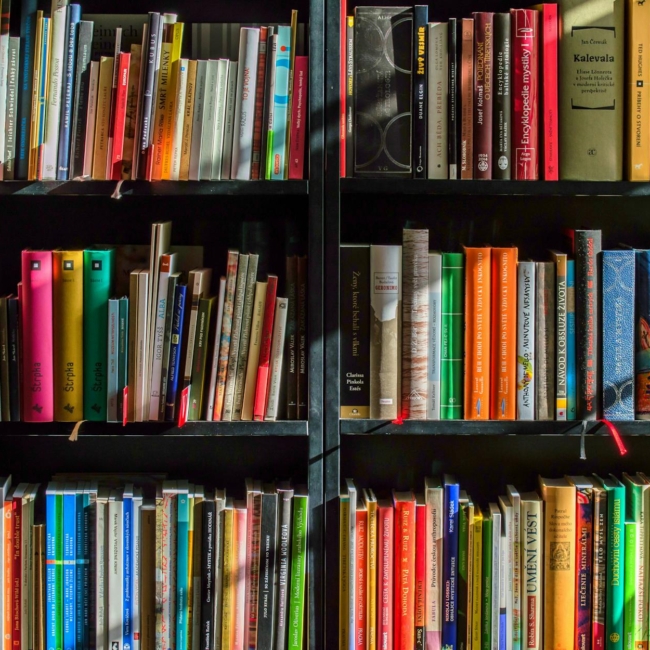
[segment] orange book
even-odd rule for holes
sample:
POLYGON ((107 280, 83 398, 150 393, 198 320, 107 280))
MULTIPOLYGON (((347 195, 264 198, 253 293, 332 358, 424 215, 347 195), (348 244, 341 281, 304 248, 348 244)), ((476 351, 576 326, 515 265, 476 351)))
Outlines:
MULTIPOLYGON (((11 631, 13 627, 13 533, 12 508, 12 500, 9 496, 3 503, 4 531, 4 549, 2 561, 4 566, 3 588, 3 610, 2 614, 4 623, 4 629, 11 631)), ((12 650, 12 633, 4 634, 3 645, 3 650, 12 650)))
POLYGON ((395 508, 394 598, 394 650, 413 650, 415 641, 415 536, 416 506, 415 497, 412 492, 393 492, 393 497, 395 508))
POLYGON ((465 321, 465 393, 464 416, 466 420, 488 420, 490 416, 490 363, 491 285, 491 247, 471 248, 465 246, 466 264, 465 321))
POLYGON ((516 416, 516 353, 517 331, 517 268, 518 248, 492 248, 492 310, 491 339, 492 363, 490 416, 491 420, 514 420, 516 416))
POLYGON ((359 503, 357 506, 356 517, 356 543, 355 547, 356 557, 356 582, 355 605, 355 620, 356 624, 355 637, 355 647, 359 650, 366 650, 366 639, 367 629, 366 612, 367 590, 367 575, 366 571, 367 567, 368 510, 365 503, 359 503))

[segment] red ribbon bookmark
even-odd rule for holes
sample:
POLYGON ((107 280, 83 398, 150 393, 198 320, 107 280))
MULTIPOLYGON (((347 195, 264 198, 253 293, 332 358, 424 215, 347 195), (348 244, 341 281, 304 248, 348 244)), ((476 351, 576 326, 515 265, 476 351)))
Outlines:
POLYGON ((621 456, 627 454, 627 450, 623 442, 620 434, 616 428, 609 420, 604 419, 600 421, 608 428, 610 434, 613 438, 620 452, 621 456))

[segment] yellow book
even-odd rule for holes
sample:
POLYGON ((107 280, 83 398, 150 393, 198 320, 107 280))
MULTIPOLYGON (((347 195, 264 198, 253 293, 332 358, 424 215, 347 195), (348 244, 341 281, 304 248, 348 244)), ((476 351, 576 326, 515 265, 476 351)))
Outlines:
POLYGON ((28 180, 37 180, 38 148, 39 114, 39 90, 41 82, 41 55, 43 32, 43 11, 37 11, 35 38, 32 94, 32 104, 29 145, 28 180))
POLYGON ((108 145, 109 127, 111 104, 114 57, 100 57, 100 63, 97 102, 93 158, 92 175, 93 180, 107 180, 108 145))
POLYGON ((377 646, 377 536, 378 505, 377 500, 372 490, 364 490, 364 494, 368 508, 368 521, 367 538, 368 542, 367 555, 367 613, 366 617, 367 625, 367 650, 376 650, 377 646))
POLYGON ((348 650, 349 644, 349 572, 350 568, 349 557, 349 513, 350 507, 349 496, 346 494, 340 496, 340 525, 339 568, 339 630, 340 634, 339 645, 339 650, 348 650))
POLYGON ((472 536, 472 543, 470 549, 471 564, 473 577, 472 582, 472 587, 470 592, 471 604, 471 615, 467 618, 471 620, 472 631, 471 640, 471 646, 467 650, 481 650, 481 610, 482 602, 481 598, 482 568, 482 538, 483 516, 479 506, 475 504, 473 519, 470 523, 470 533, 472 536))
POLYGON ((181 158, 179 174, 179 180, 189 180, 189 171, 191 151, 192 128, 193 122, 197 64, 197 60, 190 60, 188 63, 187 85, 183 118, 182 142, 181 147, 181 158))
POLYGON ((627 174, 630 181, 650 181, 650 85, 648 55, 650 44, 650 4, 636 0, 627 0, 627 33, 625 41, 626 46, 627 92, 626 103, 627 113, 625 121, 626 127, 627 174))
POLYGON ((474 539, 475 530, 473 525, 475 506, 469 497, 467 503, 463 508, 459 515, 465 517, 467 522, 467 581, 466 586, 467 590, 466 595, 467 599, 465 616, 466 636, 466 648, 471 649, 473 641, 472 608, 472 600, 474 583, 477 579, 474 569, 473 557, 474 539))
POLYGON ((234 638, 235 592, 237 573, 237 568, 235 564, 236 555, 234 547, 235 543, 234 507, 232 499, 228 497, 226 507, 224 511, 223 556, 222 591, 222 625, 221 646, 222 650, 231 650, 234 638))
POLYGON ((164 126, 164 133, 162 165, 162 179, 170 180, 172 163, 174 131, 174 117, 176 113, 176 104, 179 99, 178 94, 178 87, 179 65, 181 54, 184 23, 176 23, 171 26, 171 47, 170 74, 168 82, 168 102, 166 116, 164 126))
MULTIPOLYGON (((190 484, 190 494, 194 495, 189 497, 188 524, 188 576, 187 603, 188 607, 187 622, 187 647, 192 649, 192 634, 193 604, 192 600, 193 590, 192 584, 193 578, 195 542, 196 538, 195 521, 195 506, 196 500, 194 490, 194 486, 190 484)), ((200 547, 200 544, 195 545, 200 547)))
POLYGON ((576 516, 576 488, 564 479, 546 479, 539 477, 539 483, 544 505, 544 604, 543 618, 545 650, 570 650, 574 647, 575 623, 576 516))
POLYGON ((54 416, 56 421, 71 422, 83 420, 83 251, 70 251, 54 250, 53 255, 53 346, 54 368, 54 416))
MULTIPOLYGON (((154 146, 152 172, 152 180, 162 180, 163 157, 165 136, 165 125, 169 115, 169 89, 171 74, 171 65, 172 43, 167 40, 170 36, 166 36, 161 45, 161 56, 155 107, 155 118, 153 124, 153 130, 152 145, 154 146)), ((173 25, 165 25, 165 34, 171 34, 173 25)))

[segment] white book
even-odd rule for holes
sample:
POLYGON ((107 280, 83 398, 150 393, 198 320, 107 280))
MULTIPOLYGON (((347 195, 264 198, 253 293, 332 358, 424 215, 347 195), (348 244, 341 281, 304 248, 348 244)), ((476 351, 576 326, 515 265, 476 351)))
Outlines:
POLYGON ((141 625, 140 618, 141 580, 141 547, 142 543, 141 534, 141 517, 143 501, 142 488, 135 487, 133 494, 133 515, 131 524, 132 528, 133 550, 131 600, 132 610, 132 646, 131 650, 139 650, 140 646, 141 625))
MULTIPOLYGON (((6 162, 5 157, 5 129, 7 110, 9 55, 9 43, 10 37, 8 33, 0 36, 0 167, 6 162)), ((0 171, 0 178, 2 178, 1 169, 0 171)))
POLYGON ((108 508, 109 492, 108 488, 99 488, 95 505, 96 511, 94 525, 94 534, 96 542, 94 570, 95 578, 96 625, 95 632, 95 642, 96 650, 108 650, 107 603, 107 529, 106 521, 108 514, 108 508))
POLYGON ((237 81, 231 168, 231 178, 239 180, 250 180, 251 176, 253 137, 259 49, 260 32, 259 28, 242 27, 240 31, 239 56, 239 64, 237 81))
POLYGON ((215 60, 208 60, 206 68, 206 76, 204 94, 204 102, 205 106, 203 110, 201 132, 201 147, 199 167, 199 180, 211 180, 212 162, 211 158, 212 154, 217 86, 217 78, 219 67, 219 62, 215 60))
POLYGON ((176 90, 177 96, 174 106, 172 141, 172 157, 170 173, 170 180, 179 180, 181 154, 183 135, 183 128, 187 86, 188 70, 188 59, 179 59, 178 74, 176 90))
POLYGON ((197 60, 197 67, 195 89, 195 100, 193 109, 192 128, 190 155, 189 180, 197 181, 200 180, 200 165, 202 150, 202 128, 205 103, 206 78, 208 61, 202 60, 197 60))
POLYGON ((346 479, 347 488, 349 499, 349 532, 348 536, 349 542, 349 549, 348 553, 349 569, 348 573, 349 579, 349 584, 348 588, 349 600, 348 614, 349 618, 348 629, 349 629, 348 650, 355 650, 357 646, 356 639, 355 614, 356 592, 357 577, 356 576, 357 566, 356 543, 356 521, 357 499, 357 489, 352 479, 346 479))
POLYGON ((506 624, 506 650, 513 650, 513 587, 514 565, 514 547, 513 504, 508 496, 500 496, 499 500, 502 516, 502 571, 500 593, 501 623, 503 623, 503 608, 505 608, 506 624))
POLYGON ((123 638, 123 575, 124 569, 123 554, 124 550, 123 519, 123 501, 122 490, 112 490, 108 504, 108 524, 107 528, 108 542, 108 564, 107 568, 108 578, 107 601, 108 609, 108 647, 112 650, 123 650, 122 646, 123 638))
POLYGON ((95 126, 97 107, 99 75, 99 62, 95 61, 90 61, 90 68, 88 94, 88 109, 86 119, 87 123, 86 125, 84 149, 83 177, 90 178, 92 174, 95 126))
POLYGON ((448 25, 444 23, 429 23, 427 55, 428 61, 427 71, 428 75, 427 86, 428 107, 427 124, 427 179, 447 179, 449 175, 448 158, 448 96, 449 92, 448 67, 448 25))
POLYGON ((223 321, 224 303, 225 298, 226 276, 221 276, 219 282, 219 287, 217 309, 216 327, 214 331, 217 333, 213 350, 213 354, 211 364, 210 382, 209 386, 208 403, 206 418, 208 422, 213 420, 216 389, 216 382, 219 358, 219 345, 215 342, 219 339, 223 321))
POLYGON ((153 314, 155 321, 153 330, 154 336, 152 343, 152 365, 150 385, 149 421, 159 421, 160 403, 161 397, 160 393, 165 331, 165 323, 167 315, 167 310, 173 308, 167 304, 169 281, 169 276, 177 271, 177 253, 170 253, 161 258, 159 267, 158 296, 153 314))
POLYGON ((136 330, 135 371, 135 422, 145 421, 145 405, 146 383, 148 372, 146 357, 146 351, 148 347, 149 331, 148 317, 149 275, 149 270, 141 270, 138 275, 138 300, 137 311, 133 315, 137 320, 136 330))
POLYGON ((491 618, 491 650, 499 650, 500 642, 499 631, 500 633, 500 594, 501 566, 502 560, 501 555, 502 525, 501 514, 499 507, 496 503, 489 503, 489 512, 493 523, 492 534, 492 577, 491 588, 492 596, 491 601, 492 605, 491 618))
POLYGON ((525 595, 522 599, 521 619, 524 623, 521 637, 527 650, 541 650, 543 623, 542 619, 543 605, 543 587, 542 572, 544 563, 543 558, 544 541, 543 536, 544 527, 543 516, 543 503, 537 492, 521 493, 522 567, 522 574, 525 578, 525 595))
POLYGON ((442 612, 443 593, 442 589, 444 510, 444 491, 440 479, 426 477, 424 491, 426 506, 426 607, 425 615, 426 648, 441 647, 443 617, 442 612))
POLYGON ((211 160, 211 170, 210 172, 212 180, 220 180, 222 177, 223 149, 226 111, 229 77, 230 63, 227 59, 221 59, 218 63, 217 81, 215 105, 215 115, 213 127, 213 134, 211 160))
POLYGON ((522 633, 521 603, 522 599, 521 551, 521 500, 520 495, 516 488, 512 485, 507 485, 507 494, 512 505, 512 530, 513 534, 512 549, 512 632, 513 650, 520 650, 524 640, 522 633))
POLYGON ((440 420, 440 406, 441 402, 440 385, 441 350, 442 336, 442 253, 429 253, 429 329, 428 334, 429 338, 428 355, 428 399, 427 420, 440 420))
POLYGON ((65 36, 68 12, 67 5, 56 10, 53 16, 49 74, 49 85, 48 89, 43 164, 43 180, 56 180, 58 165, 58 154, 59 130, 61 111, 62 87, 64 82, 63 73, 65 50, 65 36))
POLYGON ((274 321, 271 352, 269 376, 269 381, 265 421, 275 421, 278 413, 280 392, 280 386, 282 378, 282 367, 285 338, 288 303, 288 298, 276 298, 276 307, 274 321))
POLYGON ((7 85, 5 126, 6 132, 4 135, 4 147, 3 172, 5 180, 10 180, 15 178, 16 153, 16 146, 18 119, 17 113, 18 111, 19 75, 19 61, 20 41, 20 37, 9 37, 7 85))
POLYGON ((518 263, 517 278, 518 296, 517 307, 517 371, 516 375, 517 395, 517 420, 535 420, 535 396, 536 392, 534 371, 535 365, 536 276, 535 262, 521 261, 518 263))
POLYGON ((221 179, 230 179, 234 125, 235 98, 236 92, 236 82, 238 70, 238 62, 229 61, 228 82, 224 123, 224 131, 221 179))

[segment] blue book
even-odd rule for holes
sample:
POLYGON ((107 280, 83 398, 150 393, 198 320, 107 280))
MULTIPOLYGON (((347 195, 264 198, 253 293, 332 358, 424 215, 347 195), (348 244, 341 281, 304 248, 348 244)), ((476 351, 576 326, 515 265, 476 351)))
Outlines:
POLYGON ((635 252, 631 250, 604 250, 602 254, 602 317, 603 417, 612 420, 635 420, 634 359, 635 252))
POLYGON ((87 488, 84 494, 84 506, 83 510, 84 522, 83 545, 83 570, 82 574, 83 586, 83 614, 84 618, 83 633, 83 649, 90 648, 91 618, 91 540, 91 531, 94 520, 93 515, 98 489, 96 482, 87 483, 87 488))
POLYGON ((76 650, 76 530, 77 522, 76 518, 77 502, 76 484, 72 483, 65 486, 63 497, 63 646, 64 650, 76 650))
POLYGON ((576 343, 575 298, 575 260, 567 260, 566 274, 567 288, 567 342, 566 347, 567 369, 567 376, 566 380, 567 390, 567 420, 575 420, 577 411, 576 407, 577 391, 576 343))
POLYGON ((636 250, 636 294, 635 298, 637 323, 636 328, 635 352, 636 382, 636 419, 650 419, 650 250, 636 250))
POLYGON ((286 137, 289 102, 289 91, 291 56, 291 28, 287 26, 278 26, 278 32, 276 58, 275 85, 274 90, 273 127, 269 135, 268 143, 272 154, 268 162, 270 169, 270 179, 281 180, 285 178, 284 173, 286 153, 286 137))
POLYGON ((189 528, 189 505, 190 501, 189 490, 185 489, 184 491, 179 491, 177 498, 177 561, 176 594, 176 648, 187 648, 188 620, 189 611, 188 600, 189 542, 188 538, 189 528))
POLYGON ((69 179, 70 150, 72 126, 72 110, 73 104, 77 38, 78 32, 78 24, 81 19, 81 6, 77 4, 70 4, 68 12, 68 22, 65 35, 66 55, 63 59, 63 68, 61 77, 63 81, 61 113, 59 132, 58 159, 57 180, 65 181, 69 179))
POLYGON ((118 299, 114 298, 110 298, 108 302, 108 342, 107 349, 108 353, 107 366, 107 422, 116 422, 121 420, 121 413, 118 413, 117 401, 118 395, 118 382, 119 329, 120 325, 119 316, 120 307, 118 299))
POLYGON ((122 622, 123 634, 123 649, 132 648, 132 579, 133 557, 132 528, 133 506, 133 484, 127 484, 124 489, 123 498, 123 608, 122 622))
POLYGON ((165 411, 165 419, 168 421, 174 421, 175 417, 176 405, 180 373, 181 371, 181 355, 183 332, 183 328, 187 291, 187 285, 178 284, 175 291, 173 313, 171 344, 169 365, 168 384, 165 411))
POLYGON ((84 492, 85 483, 79 483, 76 494, 75 529, 75 636, 77 648, 83 649, 84 637, 84 509, 87 501, 87 497, 84 492))
POLYGON ((21 4, 20 17, 20 54, 18 123, 18 142, 15 175, 16 179, 26 180, 28 176, 29 158, 29 147, 31 120, 32 100, 33 70, 36 23, 37 0, 23 0, 21 4))
POLYGON ((456 650, 457 644, 457 589, 458 579, 459 495, 459 485, 452 476, 445 475, 443 481, 444 487, 443 552, 443 614, 442 645, 445 650, 456 650))
MULTIPOLYGON (((60 540, 62 533, 60 528, 62 499, 58 483, 50 482, 46 490, 46 617, 46 640, 45 644, 48 649, 58 650, 58 643, 61 639, 60 628, 62 613, 59 607, 61 599, 57 588, 57 572, 61 567, 61 557, 57 557, 57 547, 61 548, 60 540)), ((62 582, 58 580, 59 588, 62 582)))

